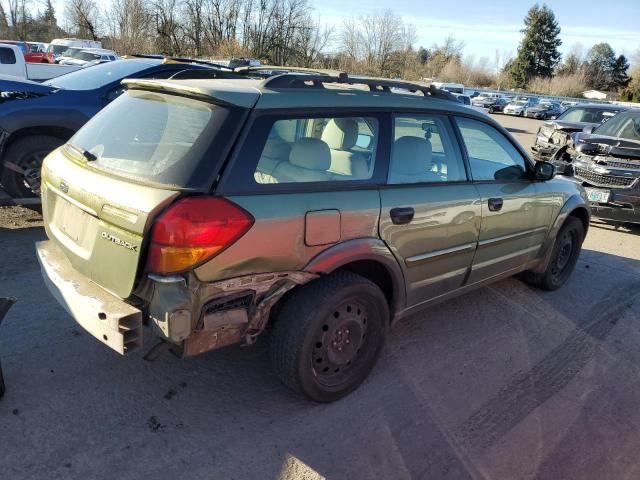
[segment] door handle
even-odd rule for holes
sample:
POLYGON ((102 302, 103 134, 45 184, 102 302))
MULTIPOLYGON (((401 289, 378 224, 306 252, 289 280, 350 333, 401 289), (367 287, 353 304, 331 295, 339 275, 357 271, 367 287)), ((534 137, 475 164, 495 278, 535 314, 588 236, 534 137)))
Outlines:
POLYGON ((415 212, 412 207, 400 207, 391 209, 390 214, 391 219, 394 225, 402 225, 410 223, 413 220, 415 212))
POLYGON ((501 198, 489 198, 488 201, 488 207, 490 211, 499 211, 502 209, 503 205, 503 199, 501 198))

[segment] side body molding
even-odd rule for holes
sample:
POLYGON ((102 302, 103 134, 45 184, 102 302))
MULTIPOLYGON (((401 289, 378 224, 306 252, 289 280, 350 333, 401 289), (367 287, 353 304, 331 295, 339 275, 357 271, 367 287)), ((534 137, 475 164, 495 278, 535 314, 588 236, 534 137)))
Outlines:
POLYGON ((384 242, 377 238, 368 237, 355 239, 343 242, 325 250, 313 258, 303 269, 308 272, 323 274, 328 274, 348 264, 359 261, 368 260, 377 262, 385 268, 392 279, 393 287, 393 314, 400 312, 406 307, 406 292, 404 278, 399 264, 384 242))
POLYGON ((536 273, 541 273, 545 271, 550 261, 555 241, 560 229, 568 217, 574 212, 580 210, 583 215, 587 217, 587 222, 585 230, 585 238, 587 233, 590 219, 590 210, 585 200, 578 194, 573 194, 564 204, 553 223, 545 240, 541 248, 538 256, 539 262, 537 266, 530 270, 536 273))

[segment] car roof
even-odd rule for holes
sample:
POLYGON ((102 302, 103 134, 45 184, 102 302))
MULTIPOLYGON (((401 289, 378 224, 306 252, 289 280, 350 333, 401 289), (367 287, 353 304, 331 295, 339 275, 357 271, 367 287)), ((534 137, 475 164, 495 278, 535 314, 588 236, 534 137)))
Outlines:
MULTIPOLYGON (((296 109, 333 107, 337 108, 430 109, 443 110, 476 116, 484 119, 484 115, 477 113, 459 102, 451 95, 450 100, 410 93, 399 93, 398 89, 409 88, 414 84, 400 82, 390 90, 373 91, 350 84, 327 82, 323 88, 311 86, 284 86, 282 81, 278 86, 273 85, 273 78, 289 77, 285 74, 265 79, 217 79, 195 80, 159 80, 127 79, 122 82, 130 88, 162 91, 220 101, 224 103, 246 108, 267 109, 296 109)), ((355 82, 369 80, 364 77, 348 77, 355 82)), ((393 83, 390 80, 381 80, 381 82, 393 83)), ((298 80, 306 78, 295 75, 298 80)), ((429 89, 425 86, 420 88, 429 89)))
POLYGON ((111 54, 111 53, 115 54, 116 53, 112 50, 101 48, 82 48, 81 50, 85 52, 94 53, 107 54, 111 54))
POLYGON ((575 107, 580 108, 598 109, 603 110, 609 110, 613 109, 624 110, 628 109, 629 107, 622 105, 613 104, 591 103, 578 103, 580 104, 572 105, 571 109, 575 107))

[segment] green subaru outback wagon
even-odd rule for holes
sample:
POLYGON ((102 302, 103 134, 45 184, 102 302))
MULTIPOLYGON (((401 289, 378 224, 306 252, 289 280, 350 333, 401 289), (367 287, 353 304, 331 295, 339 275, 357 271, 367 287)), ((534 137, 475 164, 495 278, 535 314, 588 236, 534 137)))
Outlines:
POLYGON ((270 331, 272 364, 277 376, 292 389, 316 401, 333 401, 355 389, 367 377, 381 350, 390 325, 425 307, 514 274, 547 291, 563 286, 574 269, 590 219, 583 189, 571 181, 555 177, 550 163, 533 163, 522 148, 496 121, 457 102, 450 94, 421 85, 336 74, 286 73, 263 79, 174 81, 126 80, 128 91, 97 115, 66 144, 49 155, 43 165, 42 202, 48 240, 36 245, 45 281, 55 297, 87 332, 122 355, 142 348, 145 329, 186 357, 233 344, 251 345, 267 327, 270 331))

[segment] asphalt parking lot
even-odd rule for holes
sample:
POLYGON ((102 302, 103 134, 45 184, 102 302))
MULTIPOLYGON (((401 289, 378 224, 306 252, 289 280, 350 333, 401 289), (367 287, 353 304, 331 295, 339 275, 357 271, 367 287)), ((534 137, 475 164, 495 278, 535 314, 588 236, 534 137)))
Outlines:
MULTIPOLYGON (((151 363, 143 360, 142 353, 120 358, 83 332, 48 294, 41 280, 33 243, 45 237, 36 214, 28 213, 28 222, 15 219, 19 211, 5 209, 0 226, 0 295, 19 298, 0 329, 0 354, 8 390, 0 405, 0 479, 140 479, 281 479, 406 479, 619 479, 640 477, 640 388, 638 384, 640 349, 640 229, 593 222, 574 276, 563 289, 551 293, 535 290, 516 279, 507 280, 435 307, 402 323, 393 330, 377 367, 359 391, 332 405, 315 405, 295 397, 273 377, 269 369, 266 340, 250 348, 231 348, 183 361, 166 354, 151 363)), ((497 116, 527 148, 532 144, 539 121, 497 116)))

